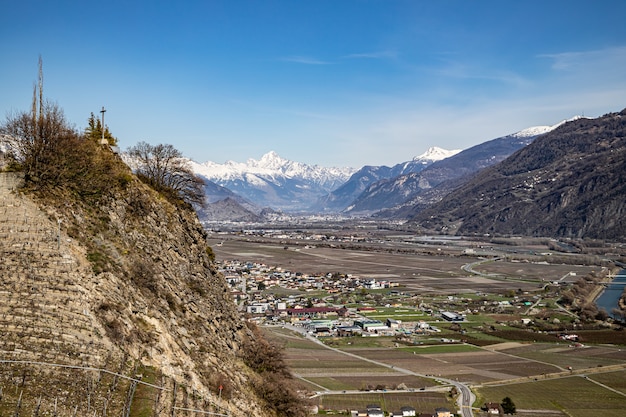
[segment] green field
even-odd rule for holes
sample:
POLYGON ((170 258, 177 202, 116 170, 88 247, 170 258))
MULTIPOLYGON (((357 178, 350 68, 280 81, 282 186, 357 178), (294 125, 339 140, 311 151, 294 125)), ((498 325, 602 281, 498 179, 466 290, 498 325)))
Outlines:
POLYGON ((481 351, 481 349, 477 347, 472 345, 462 344, 439 344, 441 345, 424 346, 401 348, 402 351, 411 352, 418 354, 430 354, 449 353, 472 352, 481 351))
POLYGON ((417 389, 434 385, 433 380, 411 375, 395 374, 386 374, 380 375, 371 374, 360 376, 347 376, 339 375, 331 377, 306 377, 306 380, 318 386, 315 390, 322 386, 327 389, 336 391, 341 390, 361 390, 381 388, 384 389, 417 389))
POLYGON ((371 319, 380 320, 384 322, 387 319, 399 320, 405 322, 413 322, 422 320, 427 321, 433 317, 413 307, 404 306, 402 307, 376 307, 376 312, 366 312, 360 313, 371 319))
MULTIPOLYGON (((550 380, 490 387, 483 387, 476 390, 478 399, 475 405, 480 406, 485 402, 499 402, 505 397, 510 397, 518 409, 549 410, 560 410, 573 417, 622 417, 626 408, 626 395, 619 394, 579 376, 573 376, 565 378, 550 380)), ((596 378, 595 374, 592 379, 596 378)))
POLYGON ((364 410, 368 404, 379 404, 383 409, 392 411, 397 410, 404 406, 410 406, 415 408, 418 413, 433 413, 436 408, 445 407, 452 411, 456 410, 456 406, 445 393, 370 393, 356 394, 326 395, 316 398, 317 403, 321 409, 328 410, 364 410))
POLYGON ((612 388, 622 392, 626 395, 626 371, 621 371, 617 372, 612 372, 601 374, 595 374, 590 376, 589 378, 600 383, 610 386, 612 388))
POLYGON ((624 363, 626 356, 626 352, 622 352, 621 349, 597 347, 570 348, 568 343, 558 343, 535 343, 526 345, 525 347, 507 350, 505 351, 516 356, 553 364, 562 368, 572 367, 574 369, 589 368, 620 364, 624 363))

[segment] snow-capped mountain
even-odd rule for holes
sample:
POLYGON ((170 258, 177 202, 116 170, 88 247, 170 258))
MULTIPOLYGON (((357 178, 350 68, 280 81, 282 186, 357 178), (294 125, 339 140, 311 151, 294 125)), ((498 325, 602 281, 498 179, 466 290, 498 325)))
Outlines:
POLYGON ((462 151, 461 149, 453 150, 446 150, 442 148, 434 146, 429 148, 426 152, 421 155, 414 157, 412 161, 420 162, 424 163, 433 162, 445 159, 454 155, 462 151))
POLYGON ((509 135, 510 137, 521 138, 525 138, 534 137, 548 132, 553 130, 564 122, 558 124, 553 126, 538 126, 527 128, 513 134, 509 135))
POLYGON ((391 170, 391 177, 393 177, 410 173, 418 172, 435 162, 440 161, 455 155, 462 150, 447 150, 437 147, 431 147, 424 153, 415 157, 410 161, 394 165, 391 170))
POLYGON ((404 205, 429 204, 451 191, 461 183, 467 180, 478 171, 502 161, 518 150, 528 145, 537 137, 555 129, 564 122, 551 126, 540 126, 528 128, 512 134, 485 142, 430 164, 422 170, 403 173, 372 183, 348 206, 344 212, 352 215, 373 213, 394 207, 398 209, 404 205), (435 192, 435 188, 441 188, 440 192, 435 192))
POLYGON ((328 168, 291 161, 280 157, 276 152, 272 151, 262 156, 260 160, 249 159, 244 163, 231 161, 221 164, 209 161, 204 163, 191 162, 191 166, 195 173, 206 179, 219 185, 225 187, 262 207, 269 207, 286 211, 298 211, 306 209, 321 196, 326 194, 344 183, 354 172, 354 168, 328 168))
POLYGON ((392 167, 382 166, 365 166, 353 174, 342 186, 322 197, 311 208, 312 211, 325 211, 334 212, 341 211, 347 207, 366 189, 372 184, 379 181, 421 171, 433 163, 447 158, 457 154, 461 150, 447 150, 437 147, 431 147, 424 153, 415 157, 409 161, 397 164, 392 167))
POLYGON ((568 122, 575 121, 581 119, 587 119, 583 116, 575 116, 569 119, 563 120, 553 125, 549 126, 537 126, 524 129, 516 133, 508 135, 512 137, 523 138, 535 137, 552 131, 559 127, 568 122))
POLYGON ((311 166, 303 163, 288 160, 281 157, 274 151, 270 151, 257 160, 250 158, 244 163, 231 161, 221 164, 209 161, 201 164, 191 163, 195 172, 221 185, 231 181, 235 181, 254 176, 265 179, 298 178, 313 182, 317 185, 324 188, 332 188, 342 183, 356 170, 352 168, 328 168, 315 165, 311 166))

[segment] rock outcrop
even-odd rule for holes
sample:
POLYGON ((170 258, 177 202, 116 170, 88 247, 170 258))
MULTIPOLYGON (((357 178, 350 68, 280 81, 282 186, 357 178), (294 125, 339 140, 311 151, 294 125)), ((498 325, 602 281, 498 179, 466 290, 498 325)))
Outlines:
POLYGON ((0 406, 0 416, 20 410, 20 415, 149 415, 157 416, 200 415, 193 411, 233 416, 274 416, 252 390, 259 377, 245 365, 240 353, 241 347, 251 336, 235 309, 225 282, 213 269, 210 249, 206 244, 204 232, 194 212, 171 203, 130 175, 129 185, 91 205, 52 195, 36 198, 20 191, 20 175, 13 173, 0 173, 0 406))

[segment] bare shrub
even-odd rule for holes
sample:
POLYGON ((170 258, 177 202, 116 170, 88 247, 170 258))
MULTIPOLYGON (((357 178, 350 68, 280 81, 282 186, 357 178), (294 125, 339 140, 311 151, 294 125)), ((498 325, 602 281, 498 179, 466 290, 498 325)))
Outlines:
POLYGON ((133 263, 130 266, 129 270, 130 278, 135 284, 141 288, 144 288, 156 295, 158 292, 158 285, 156 277, 156 270, 153 264, 142 259, 135 259, 133 263))
POLYGON ((204 181, 193 173, 187 162, 183 157, 182 153, 169 144, 151 145, 145 142, 140 142, 136 146, 129 148, 129 154, 137 163, 136 171, 138 178, 162 194, 167 198, 174 201, 181 200, 189 204, 204 205, 204 181))
POLYGON ((267 404, 271 408, 279 415, 289 417, 302 417, 307 416, 306 401, 299 397, 292 387, 293 379, 287 367, 283 357, 282 349, 278 346, 264 338, 262 334, 254 324, 248 323, 250 332, 242 347, 242 357, 245 363, 260 376, 254 386, 255 391, 267 404))

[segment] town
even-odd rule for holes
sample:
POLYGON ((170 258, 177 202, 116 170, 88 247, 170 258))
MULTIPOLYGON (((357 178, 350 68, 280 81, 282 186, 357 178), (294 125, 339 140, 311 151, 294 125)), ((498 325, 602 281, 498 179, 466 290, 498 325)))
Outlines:
MULTIPOLYGON (((584 380, 609 381, 624 372, 623 333, 618 319, 579 301, 572 301, 578 295, 599 293, 610 278, 610 265, 597 256, 559 251, 554 242, 535 239, 459 239, 449 236, 414 236, 388 228, 337 228, 329 230, 299 226, 290 230, 241 230, 228 233, 212 231, 209 240, 216 257, 216 267, 230 287, 230 298, 248 321, 256 322, 266 335, 285 348, 286 359, 303 398, 310 398, 318 413, 351 416, 385 415, 418 415, 422 416, 463 415, 471 402, 475 416, 502 415, 504 399, 510 397, 514 402, 532 410, 536 398, 553 399, 562 389, 561 380, 586 386, 584 380), (580 382, 571 375, 585 376, 580 382), (469 387, 477 399, 469 398, 469 387)), ((564 415, 556 411, 544 414, 553 417, 564 415)), ((553 409, 547 401, 540 409, 553 409)), ((621 397, 610 400, 621 404, 621 397)))
MULTIPOLYGON (((250 320, 263 324, 290 324, 303 327, 308 333, 319 337, 336 336, 340 337, 353 336, 371 337, 384 336, 394 336, 401 340, 408 340, 410 336, 435 336, 442 331, 436 324, 440 322, 455 324, 459 330, 467 315, 475 315, 479 313, 513 311, 532 308, 540 298, 535 295, 510 293, 508 299, 495 299, 479 292, 472 296, 436 295, 422 296, 402 291, 398 283, 386 280, 364 279, 348 274, 335 274, 313 275, 290 271, 260 263, 236 261, 220 262, 220 271, 230 286, 233 300, 250 320), (386 312, 391 316, 379 319, 373 319, 386 312), (410 320, 391 318, 405 316, 410 320)), ((454 343, 460 340, 445 338, 437 338, 437 342, 454 343)), ((528 325, 532 319, 522 318, 519 324, 528 325)))

